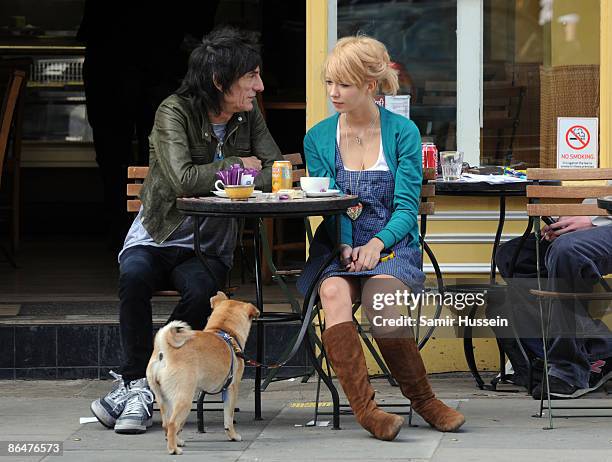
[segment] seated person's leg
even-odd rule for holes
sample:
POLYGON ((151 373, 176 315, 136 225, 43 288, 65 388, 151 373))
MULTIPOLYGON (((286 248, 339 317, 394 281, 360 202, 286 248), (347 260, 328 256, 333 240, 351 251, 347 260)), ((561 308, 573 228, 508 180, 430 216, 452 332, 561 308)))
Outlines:
POLYGON ((93 402, 90 409, 102 424, 110 428, 114 427, 117 433, 143 433, 151 423, 153 395, 149 389, 145 378, 147 365, 153 348, 151 299, 154 289, 162 284, 166 260, 163 256, 168 250, 145 246, 136 246, 125 250, 121 256, 119 283, 121 344, 123 351, 122 376, 115 375, 119 382, 118 386, 107 395, 93 402))
POLYGON ((369 381, 367 368, 360 338, 352 319, 352 305, 359 295, 360 283, 358 278, 331 277, 324 280, 319 290, 322 306, 324 310, 326 327, 322 335, 322 339, 326 354, 348 399, 357 421, 376 438, 384 440, 393 440, 399 431, 404 420, 399 416, 387 413, 379 409, 374 399, 375 392, 369 381))
MULTIPOLYGON (((551 365, 550 375, 565 382, 560 384, 555 380, 560 388, 566 388, 564 395, 574 395, 576 391, 589 389, 590 369, 591 362, 598 359, 606 360, 612 357, 612 335, 609 330, 603 323, 594 321, 590 316, 584 303, 566 301, 562 303, 554 303, 551 327, 551 334, 554 338, 549 348, 549 358, 551 365), (560 385, 569 384, 569 388, 560 385)), ((549 289, 564 292, 587 292, 592 290, 594 284, 601 276, 612 271, 612 253, 609 246, 612 236, 612 228, 607 226, 568 233, 557 238, 550 247, 546 257, 546 264, 549 271, 549 289)))
POLYGON ((119 286, 121 339, 124 356, 124 363, 122 369, 122 375, 126 383, 130 381, 145 377, 147 364, 153 349, 152 318, 151 298, 154 291, 164 285, 164 272, 165 267, 163 255, 168 250, 147 246, 137 246, 124 250, 120 260, 120 267, 119 286))
POLYGON ((356 278, 329 277, 323 281, 319 289, 319 294, 325 315, 325 319, 326 329, 340 323, 352 321, 352 306, 355 300, 360 299, 360 281, 356 278))
POLYGON ((546 255, 546 266, 548 270, 550 279, 549 290, 559 290, 558 284, 562 284, 565 289, 574 292, 590 292, 601 276, 612 273, 612 249, 609 244, 612 240, 612 225, 584 229, 562 235, 553 242, 546 255))
POLYGON ((211 311, 210 298, 225 287, 221 286, 226 279, 229 269, 217 259, 212 257, 207 257, 206 261, 209 268, 206 268, 194 253, 195 252, 185 250, 190 253, 188 258, 173 269, 170 276, 174 288, 181 293, 181 298, 167 322, 178 320, 186 322, 195 330, 203 330, 211 311))
MULTIPOLYGON (((415 340, 411 327, 405 327, 373 328, 375 339, 384 359, 392 374, 399 384, 402 394, 410 400, 412 409, 423 417, 425 421, 441 432, 456 431, 465 421, 464 415, 447 406, 443 402, 436 398, 428 380, 426 370, 415 340)), ((405 291, 412 292, 410 288, 397 279, 386 275, 380 275, 369 278, 363 285, 362 302, 367 312, 373 309, 373 298, 376 294, 385 293, 395 294, 399 290, 401 295, 405 291)), ((387 309, 379 311, 385 319, 398 319, 401 313, 399 307, 390 305, 387 309)))

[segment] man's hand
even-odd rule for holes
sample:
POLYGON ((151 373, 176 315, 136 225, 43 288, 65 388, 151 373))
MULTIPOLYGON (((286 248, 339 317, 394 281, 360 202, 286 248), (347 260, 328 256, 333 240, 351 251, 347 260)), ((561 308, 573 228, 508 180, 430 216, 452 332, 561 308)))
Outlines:
POLYGON ((261 161, 260 159, 254 156, 249 156, 251 157, 243 157, 241 158, 244 168, 249 168, 259 170, 261 170, 262 166, 261 161))
POLYGON ((370 270, 375 268, 375 266, 379 263, 381 251, 384 249, 384 245, 382 241, 375 237, 370 240, 366 245, 353 248, 351 257, 354 264, 354 271, 370 270))
POLYGON ((542 230, 542 234, 547 241, 553 241, 561 235, 570 232, 583 229, 588 229, 594 227, 589 216, 567 216, 565 217, 560 217, 558 221, 550 225, 545 226, 542 230))

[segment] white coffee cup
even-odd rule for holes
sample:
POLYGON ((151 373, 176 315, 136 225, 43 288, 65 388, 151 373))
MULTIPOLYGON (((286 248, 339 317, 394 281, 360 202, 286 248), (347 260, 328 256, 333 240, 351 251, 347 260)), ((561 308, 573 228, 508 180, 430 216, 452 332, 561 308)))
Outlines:
POLYGON ((301 177, 300 180, 300 186, 303 191, 310 192, 317 192, 326 191, 329 189, 330 177, 301 177))

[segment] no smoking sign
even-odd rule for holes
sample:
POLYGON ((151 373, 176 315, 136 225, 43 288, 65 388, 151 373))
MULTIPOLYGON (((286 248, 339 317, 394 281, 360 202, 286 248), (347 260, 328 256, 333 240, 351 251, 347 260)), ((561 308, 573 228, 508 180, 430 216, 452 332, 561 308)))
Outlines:
POLYGON ((571 147, 576 150, 581 150, 587 147, 590 141, 590 135, 589 130, 585 127, 578 125, 573 125, 566 133, 566 143, 571 147))
POLYGON ((557 125, 557 168, 597 168, 598 164, 598 118, 571 118, 559 117, 557 125))

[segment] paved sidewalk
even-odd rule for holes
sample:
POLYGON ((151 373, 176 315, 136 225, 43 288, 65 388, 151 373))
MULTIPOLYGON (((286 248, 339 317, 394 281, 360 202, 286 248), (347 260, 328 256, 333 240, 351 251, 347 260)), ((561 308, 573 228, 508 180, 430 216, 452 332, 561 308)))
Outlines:
MULTIPOLYGON (((548 420, 531 417, 538 410, 538 403, 522 393, 503 393, 485 392, 475 389, 472 380, 464 375, 433 376, 432 381, 439 396, 465 414, 467 422, 459 433, 445 434, 434 431, 418 417, 413 420, 419 427, 410 427, 406 424, 395 442, 380 442, 359 427, 352 416, 341 416, 342 431, 335 431, 328 427, 305 427, 306 423, 312 419, 316 382, 302 384, 298 381, 273 383, 263 395, 263 421, 253 421, 253 404, 252 381, 243 381, 236 427, 244 440, 240 442, 227 442, 223 429, 222 412, 209 412, 205 415, 207 432, 201 435, 197 431, 193 412, 183 433, 186 444, 183 456, 167 456, 164 438, 157 411, 153 427, 145 435, 119 435, 97 423, 79 424, 79 417, 90 417, 90 401, 109 391, 112 381, 0 381, 0 440, 52 440, 64 442, 64 456, 59 458, 47 457, 45 461, 119 461, 134 462, 212 460, 217 462, 234 461, 383 461, 391 460, 438 461, 579 461, 612 462, 612 411, 590 411, 609 414, 608 418, 556 418, 554 431, 542 430, 548 420)), ((378 378, 374 382, 379 402, 401 402, 398 390, 378 378)), ((612 405, 610 395, 599 393, 591 398, 572 402, 581 405, 612 405)), ((42 460, 41 457, 0 457, 0 461, 42 460)), ((322 401, 329 401, 329 397, 323 393, 322 401)))

